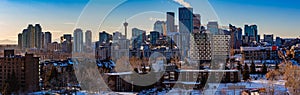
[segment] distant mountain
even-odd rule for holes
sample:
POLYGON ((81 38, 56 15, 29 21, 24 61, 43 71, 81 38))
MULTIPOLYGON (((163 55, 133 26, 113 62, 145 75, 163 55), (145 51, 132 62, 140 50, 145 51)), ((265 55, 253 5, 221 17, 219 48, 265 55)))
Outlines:
POLYGON ((17 44, 17 41, 6 39, 2 40, 0 40, 0 44, 17 44))

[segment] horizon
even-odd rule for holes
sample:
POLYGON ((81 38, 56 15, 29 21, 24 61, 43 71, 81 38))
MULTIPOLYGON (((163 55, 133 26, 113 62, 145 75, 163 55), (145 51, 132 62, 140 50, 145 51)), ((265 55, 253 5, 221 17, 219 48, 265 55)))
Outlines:
MULTIPOLYGON (((3 5, 0 11, 1 14, 0 19, 2 19, 0 23, 0 35, 4 35, 6 36, 0 39, 0 44, 17 44, 17 35, 29 24, 33 24, 40 23, 44 32, 50 31, 53 35, 53 41, 58 41, 59 37, 65 34, 73 34, 73 31, 77 28, 81 28, 84 32, 90 29, 93 33, 93 43, 98 39, 98 33, 104 31, 111 33, 118 31, 124 34, 122 24, 125 18, 129 24, 128 30, 130 32, 132 28, 137 28, 148 31, 147 33, 153 30, 153 25, 156 20, 165 20, 165 12, 175 12, 175 24, 178 25, 178 8, 183 6, 183 4, 170 0, 155 2, 155 0, 148 1, 140 0, 116 0, 112 1, 94 0, 79 0, 75 1, 67 0, 53 0, 49 1, 39 0, 32 0, 28 1, 22 0, 5 0, 0 3, 0 5, 3 5), (169 8, 160 7, 156 4, 170 4, 169 8), (139 23, 139 20, 146 20, 142 23, 139 23), (104 9, 97 12, 99 8, 104 9), (155 11, 158 9, 162 9, 162 11, 155 11), (123 13, 120 17, 118 13, 123 13), (108 10, 115 8, 117 10, 108 10), (145 4, 149 4, 149 6, 145 6, 145 4), (138 9, 139 7, 144 7, 140 9, 138 9), (136 7, 137 9, 131 9, 136 7)), ((274 34, 274 37, 280 36, 282 38, 298 38, 300 35, 297 28, 297 24, 300 20, 296 18, 300 16, 298 12, 300 8, 297 4, 300 4, 300 1, 290 2, 282 0, 263 0, 265 1, 257 0, 248 1, 240 0, 227 0, 229 1, 211 0, 208 1, 204 0, 186 0, 186 3, 194 8, 194 13, 198 13, 201 15, 202 25, 208 23, 208 21, 218 21, 219 26, 226 26, 229 24, 240 27, 244 30, 244 24, 254 24, 258 25, 259 33, 262 37, 263 34, 274 34), (196 6, 200 4, 203 6, 196 6)))

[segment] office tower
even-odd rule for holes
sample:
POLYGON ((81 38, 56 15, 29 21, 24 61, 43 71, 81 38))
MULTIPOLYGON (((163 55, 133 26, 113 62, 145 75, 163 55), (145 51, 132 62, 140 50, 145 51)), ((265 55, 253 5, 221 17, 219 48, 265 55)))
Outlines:
POLYGON ((208 22, 207 26, 207 30, 212 34, 215 35, 219 34, 218 22, 208 22))
POLYGON ((260 38, 258 34, 258 32, 257 25, 252 25, 248 26, 250 25, 245 25, 244 28, 245 36, 248 36, 250 38, 248 39, 250 42, 257 41, 255 42, 260 42, 260 38))
POLYGON ((179 8, 179 28, 181 43, 180 41, 179 45, 181 52, 182 56, 188 56, 188 54, 190 43, 190 36, 193 31, 193 9, 191 8, 181 7, 183 8, 179 8))
POLYGON ((110 40, 110 34, 109 34, 104 31, 102 32, 100 32, 99 35, 99 42, 102 43, 108 43, 110 40))
POLYGON ((254 33, 255 40, 256 42, 260 42, 260 36, 258 34, 258 30, 257 25, 251 25, 251 28, 254 33))
POLYGON ((150 43, 153 45, 155 45, 157 40, 159 39, 160 35, 160 33, 156 31, 152 31, 151 33, 150 31, 150 43))
POLYGON ((22 34, 22 48, 28 48, 29 46, 29 33, 27 29, 23 29, 22 34))
POLYGON ((33 25, 31 24, 30 24, 27 29, 29 34, 28 35, 29 45, 28 43, 29 47, 27 48, 36 48, 35 45, 35 30, 33 25))
POLYGON ((45 32, 44 36, 45 35, 44 39, 45 37, 45 44, 52 43, 52 36, 51 32, 45 32))
POLYGON ((231 33, 227 35, 232 35, 231 40, 232 40, 231 43, 232 47, 231 45, 232 49, 240 49, 240 47, 242 44, 242 29, 240 28, 238 28, 230 24, 229 26, 230 30, 229 32, 231 33), (234 35, 231 34, 232 32, 233 34, 234 35))
POLYGON ((167 12, 167 19, 166 24, 167 28, 167 32, 176 32, 175 29, 175 18, 174 20, 175 16, 175 13, 173 12, 167 12))
POLYGON ((196 33, 200 32, 201 30, 201 18, 200 14, 194 14, 193 17, 193 28, 194 26, 193 30, 194 28, 193 32, 196 33))
POLYGON ((70 34, 64 34, 63 37, 61 37, 62 42, 61 40, 62 46, 62 51, 67 53, 71 53, 72 51, 72 35, 70 34))
POLYGON ((274 37, 272 33, 271 35, 264 34, 264 42, 266 42, 270 44, 271 45, 273 45, 274 41, 274 37))
POLYGON ((44 48, 48 49, 46 48, 48 48, 48 44, 52 43, 52 34, 49 32, 45 32, 44 35, 44 48))
POLYGON ((181 7, 183 8, 179 8, 179 32, 184 33, 192 33, 193 29, 193 9, 191 8, 181 7))
POLYGON ((45 47, 45 36, 44 32, 41 32, 41 47, 39 48, 44 49, 45 47))
POLYGON ((88 29, 85 33, 85 44, 87 47, 91 47, 92 45, 92 32, 89 30, 88 29))
POLYGON ((278 37, 276 37, 276 46, 282 46, 282 38, 278 37))
POLYGON ((146 32, 147 31, 143 30, 137 28, 133 28, 132 31, 132 39, 140 39, 138 40, 142 41, 146 40, 146 32))
POLYGON ((78 28, 79 29, 74 30, 74 35, 73 48, 73 52, 79 53, 77 52, 82 52, 83 48, 83 31, 82 30, 78 28))
POLYGON ((125 39, 127 39, 127 34, 128 28, 127 30, 128 26, 128 23, 126 21, 123 23, 125 30, 125 39))
POLYGON ((165 22, 163 21, 156 21, 154 25, 154 29, 152 30, 159 32, 161 34, 165 33, 164 32, 164 28, 165 22))
POLYGON ((251 27, 249 25, 245 25, 244 28, 244 30, 245 34, 244 32, 245 36, 249 36, 252 35, 253 36, 254 35, 252 31, 251 32, 251 27))
POLYGON ((21 49, 22 49, 23 45, 22 47, 22 41, 23 43, 22 38, 22 33, 19 33, 18 36, 18 48, 21 49))
POLYGON ((133 45, 131 45, 135 48, 140 48, 142 44, 142 42, 143 44, 146 39, 146 31, 136 28, 133 28, 132 31, 132 35, 133 45))
MULTIPOLYGON (((27 54, 26 52, 25 56, 17 55, 14 54, 14 50, 4 50, 4 57, 0 57, 0 75, 1 73, 0 82, 0 86, 3 87, 8 84, 12 85, 14 85, 9 83, 14 83, 18 84, 19 90, 21 93, 25 93, 38 91, 40 90, 39 81, 39 58, 34 56, 33 54, 27 54)), ((0 88, 1 91, 3 91, 3 88, 0 88)), ((9 94, 13 94, 11 93, 6 93, 9 94)))
POLYGON ((38 49, 42 48, 42 29, 40 25, 41 24, 36 24, 34 27, 35 31, 34 29, 35 33, 34 31, 34 36, 35 48, 39 48, 38 49))

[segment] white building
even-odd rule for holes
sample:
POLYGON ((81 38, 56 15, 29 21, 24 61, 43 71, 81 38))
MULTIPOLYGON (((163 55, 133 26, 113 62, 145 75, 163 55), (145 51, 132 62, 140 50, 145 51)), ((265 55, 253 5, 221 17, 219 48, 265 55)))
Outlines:
POLYGON ((211 68, 216 69, 220 69, 224 67, 221 67, 221 64, 225 64, 226 63, 226 59, 229 57, 230 53, 230 37, 231 39, 230 35, 213 35, 212 46, 212 62, 213 64, 211 65, 216 65, 211 68))
POLYGON ((189 58, 196 61, 209 61, 213 58, 211 58, 212 54, 211 46, 212 48, 211 41, 212 43, 211 38, 211 34, 207 33, 196 33, 194 34, 193 34, 190 45, 191 48, 189 52, 189 58))
POLYGON ((230 54, 230 37, 231 39, 230 35, 213 35, 213 41, 212 39, 213 43, 213 49, 212 47, 213 51, 213 55, 229 56, 230 54))

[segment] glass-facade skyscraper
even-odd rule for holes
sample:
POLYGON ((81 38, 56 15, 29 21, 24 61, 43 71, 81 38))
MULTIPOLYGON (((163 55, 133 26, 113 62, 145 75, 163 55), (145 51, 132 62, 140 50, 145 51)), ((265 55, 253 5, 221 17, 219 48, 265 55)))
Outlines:
POLYGON ((190 47, 189 48, 190 44, 190 37, 191 33, 193 33, 194 26, 193 25, 193 8, 182 7, 180 8, 179 9, 179 29, 181 42, 179 44, 179 48, 180 46, 182 56, 188 57, 186 56, 188 56, 188 52, 190 47))

